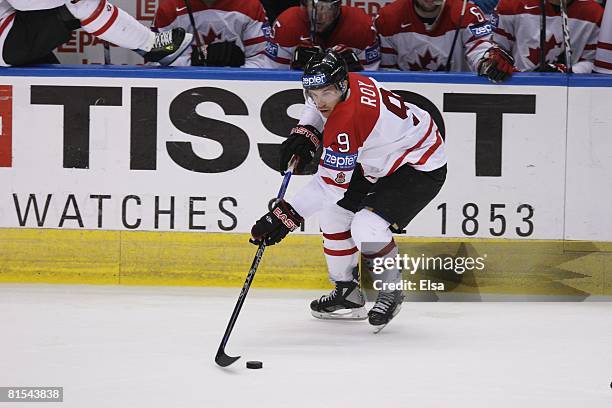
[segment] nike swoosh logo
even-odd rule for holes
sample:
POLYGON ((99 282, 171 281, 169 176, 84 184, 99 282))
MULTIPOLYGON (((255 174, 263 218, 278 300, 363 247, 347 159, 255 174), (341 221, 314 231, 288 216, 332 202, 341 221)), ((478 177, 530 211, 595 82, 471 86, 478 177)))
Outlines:
POLYGON ((539 8, 541 7, 537 5, 535 6, 530 6, 524 5, 524 9, 527 10, 536 9, 534 8, 539 8))
POLYGON ((176 10, 178 12, 180 12, 186 9, 188 7, 177 7, 176 10))
POLYGON ((404 28, 406 28, 412 25, 412 23, 405 23, 407 24, 402 23, 401 26, 402 30, 404 28))
POLYGON ((311 37, 309 36, 301 36, 300 39, 301 41, 305 41, 310 40, 311 37))

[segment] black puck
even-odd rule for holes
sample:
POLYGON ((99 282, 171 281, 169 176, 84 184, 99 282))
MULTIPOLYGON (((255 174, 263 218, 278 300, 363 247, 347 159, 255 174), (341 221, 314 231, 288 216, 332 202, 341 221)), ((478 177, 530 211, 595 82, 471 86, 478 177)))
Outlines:
POLYGON ((260 361, 247 361, 246 363, 246 367, 250 369, 259 369, 263 368, 263 363, 260 361))

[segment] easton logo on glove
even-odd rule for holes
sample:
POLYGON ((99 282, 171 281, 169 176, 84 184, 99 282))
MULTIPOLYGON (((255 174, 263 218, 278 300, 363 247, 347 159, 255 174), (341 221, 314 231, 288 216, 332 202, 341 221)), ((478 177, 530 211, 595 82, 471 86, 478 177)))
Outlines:
POLYGON ((307 138, 312 142, 316 149, 318 149, 320 142, 319 136, 318 136, 313 132, 307 128, 303 126, 299 126, 292 129, 291 132, 292 135, 301 135, 307 138))
POLYGON ((288 231, 292 232, 299 227, 295 224, 292 219, 291 219, 284 213, 283 212, 280 207, 276 207, 273 211, 273 214, 290 230, 288 231))
POLYGON ((288 233, 296 230, 302 223, 303 219, 290 204, 283 200, 279 200, 273 207, 272 210, 260 218, 254 225, 251 230, 252 239, 250 242, 258 245, 263 241, 268 245, 273 245, 281 241, 288 233))

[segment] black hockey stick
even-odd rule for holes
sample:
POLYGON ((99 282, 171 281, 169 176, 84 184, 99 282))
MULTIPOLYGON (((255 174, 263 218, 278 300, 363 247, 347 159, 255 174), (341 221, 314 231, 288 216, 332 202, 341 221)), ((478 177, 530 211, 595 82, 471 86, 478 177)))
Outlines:
POLYGON ((111 64, 110 43, 108 41, 104 41, 103 43, 104 53, 104 64, 107 65, 111 65, 111 64))
MULTIPOLYGON (((266 246, 263 240, 259 245, 246 279, 237 301, 222 339, 214 360, 219 366, 226 367, 230 365, 240 358, 240 356, 235 357, 229 356, 225 353, 225 348, 242 307, 262 257, 266 246)), ((281 186, 277 195, 277 200, 281 200, 284 196, 295 166, 296 162, 292 160, 287 171, 284 176, 281 186)))
POLYGON ((449 56, 446 63, 445 72, 449 72, 451 68, 451 63, 458 36, 460 31, 465 12, 467 5, 467 0, 464 0, 463 3, 461 12, 455 32, 453 39, 453 40, 449 54, 449 56))
POLYGON ((568 24, 567 5, 566 0, 560 0, 560 10, 562 21, 562 27, 564 43, 565 60, 565 64, 567 68, 567 72, 570 73, 572 72, 572 65, 571 56, 572 52, 571 47, 570 36, 568 24))
POLYGON ((540 35, 540 63, 539 70, 543 71, 546 64, 545 46, 546 42, 546 0, 541 0, 540 3, 541 12, 540 35))
POLYGON ((206 59, 203 50, 203 45, 196 25, 192 7, 190 0, 184 0, 185 6, 186 6, 190 22, 192 26, 193 32, 195 38, 196 46, 194 52, 192 53, 192 65, 205 65, 206 59), (193 62, 195 56, 196 63, 193 62))

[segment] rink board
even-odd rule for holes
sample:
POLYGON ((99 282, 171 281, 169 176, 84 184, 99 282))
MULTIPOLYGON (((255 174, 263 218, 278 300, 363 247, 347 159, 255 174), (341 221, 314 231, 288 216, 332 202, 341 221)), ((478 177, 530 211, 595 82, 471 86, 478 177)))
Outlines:
MULTIPOLYGON (((297 72, 216 69, 148 69, 132 67, 65 67, 58 68, 6 69, 0 85, 0 242, 0 281, 31 281, 182 285, 241 285, 255 248, 246 244, 246 233, 274 195, 281 178, 275 169, 279 144, 297 120, 303 101, 297 72)), ((400 236, 428 239, 534 240, 555 243, 567 241, 585 242, 588 254, 578 266, 593 277, 586 293, 606 293, 606 261, 612 236, 612 218, 608 207, 612 199, 612 153, 612 120, 605 107, 612 94, 612 80, 596 76, 572 77, 535 74, 518 75, 505 85, 494 85, 471 74, 374 73, 375 78, 404 97, 431 110, 446 139, 449 158, 449 175, 444 188, 400 236)), ((303 230, 280 247, 268 249, 257 283, 269 287, 325 287, 327 283, 317 218, 308 219, 303 230)), ((288 199, 309 180, 307 175, 293 178, 288 193, 288 199)), ((490 290, 520 293, 521 289, 511 283, 490 290)))
MULTIPOLYGON (((167 233, 148 232, 3 229, 0 233, 0 282, 25 282, 189 286, 242 286, 256 249, 248 243, 248 235, 215 233, 201 234, 173 232, 167 233)), ((450 294, 465 295, 466 299, 477 300, 480 294, 495 294, 536 296, 556 296, 571 299, 584 299, 590 296, 612 296, 612 243, 579 241, 530 240, 446 239, 395 237, 400 247, 409 246, 418 248, 446 242, 453 254, 458 246, 467 246, 474 251, 486 251, 489 261, 484 271, 463 274, 460 280, 446 280, 446 290, 436 293, 419 293, 415 300, 436 300, 450 294), (522 263, 509 265, 507 260, 508 243, 514 243, 514 251, 520 251, 522 263)), ((320 236, 311 235, 293 235, 283 241, 283 245, 267 248, 255 279, 254 287, 279 288, 323 289, 329 287, 320 236)), ((436 279, 424 274, 415 277, 436 279)), ((404 273, 405 279, 416 278, 404 273)))

